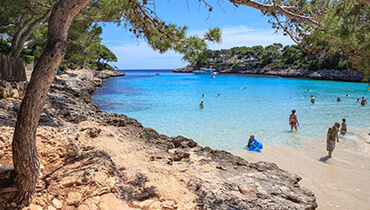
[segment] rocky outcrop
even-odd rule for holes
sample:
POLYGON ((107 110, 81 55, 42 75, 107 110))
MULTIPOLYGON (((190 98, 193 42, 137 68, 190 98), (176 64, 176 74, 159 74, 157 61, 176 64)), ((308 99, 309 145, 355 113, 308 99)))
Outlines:
POLYGON ((196 70, 192 67, 186 67, 182 68, 174 69, 173 72, 178 73, 191 73, 194 71, 192 70, 196 70))
POLYGON ((0 98, 5 98, 3 99, 10 98, 19 99, 23 99, 28 83, 27 81, 15 82, 9 82, 0 79, 0 98))
POLYGON ((285 77, 289 77, 306 78, 320 80, 333 80, 344 81, 359 82, 363 82, 364 78, 364 76, 363 72, 358 71, 354 70, 341 70, 343 71, 335 70, 326 70, 310 71, 299 69, 280 69, 276 70, 268 69, 256 69, 254 70, 250 70, 238 71, 238 73, 245 74, 260 74, 280 76, 285 77))
MULTIPOLYGON (((271 75, 285 77, 306 78, 310 79, 323 80, 334 80, 343 81, 360 82, 364 82, 366 79, 364 73, 360 71, 354 70, 323 70, 311 71, 300 69, 280 69, 258 68, 252 68, 245 66, 240 66, 236 68, 232 68, 229 66, 218 66, 215 71, 224 74, 231 74, 229 73, 238 74, 258 74, 271 75)), ((191 72, 196 69, 189 67, 184 68, 176 69, 172 71, 178 73, 184 72, 182 73, 187 73, 191 72)))
MULTIPOLYGON (((183 136, 171 137, 159 134, 153 129, 144 127, 136 120, 123 115, 109 114, 101 110, 98 106, 91 103, 91 95, 101 83, 102 79, 119 75, 115 73, 103 74, 94 79, 90 72, 82 71, 58 75, 51 88, 40 120, 36 138, 41 165, 41 173, 32 205, 26 209, 128 209, 132 208, 149 209, 309 209, 315 209, 317 205, 315 197, 312 192, 299 186, 300 177, 278 168, 275 164, 265 162, 251 163, 226 151, 219 151, 201 147, 194 141, 183 136), (125 148, 117 153, 112 152, 114 140, 118 144, 125 144, 125 148), (178 198, 170 197, 180 191, 178 198), (169 182, 173 183, 169 187, 165 187, 169 182), (106 150, 99 149, 103 144, 106 150), (137 164, 131 163, 136 161, 142 161, 137 164)), ((20 102, 15 99, 0 99, 0 161, 3 166, 12 167, 11 150, 11 139, 20 102)), ((13 205, 2 203, 0 195, 0 206, 13 205)))

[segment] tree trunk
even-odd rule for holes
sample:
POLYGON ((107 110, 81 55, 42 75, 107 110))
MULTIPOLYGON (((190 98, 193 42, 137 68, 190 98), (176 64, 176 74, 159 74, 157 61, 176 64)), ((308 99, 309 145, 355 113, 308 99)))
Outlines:
POLYGON ((19 111, 12 144, 14 168, 16 174, 15 181, 17 185, 18 191, 11 196, 10 202, 14 202, 20 205, 29 205, 32 199, 39 173, 40 164, 36 147, 36 131, 42 110, 51 84, 54 78, 58 67, 66 52, 66 40, 68 35, 68 31, 71 23, 76 14, 92 0, 61 0, 53 6, 52 13, 49 22, 47 47, 45 48, 44 52, 34 70, 19 111))

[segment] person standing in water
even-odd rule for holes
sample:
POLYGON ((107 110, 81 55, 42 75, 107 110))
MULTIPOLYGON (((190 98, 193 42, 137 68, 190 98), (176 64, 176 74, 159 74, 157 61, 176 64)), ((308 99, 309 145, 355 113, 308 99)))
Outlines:
POLYGON ((294 127, 297 132, 297 124, 299 127, 299 123, 297 119, 297 115, 295 114, 296 110, 292 110, 292 113, 289 117, 289 124, 291 127, 291 131, 292 131, 294 127))
POLYGON ((339 96, 337 99, 337 102, 340 102, 341 100, 341 98, 339 96))
POLYGON ((340 134, 343 135, 345 135, 347 131, 347 129, 346 118, 343 118, 342 121, 342 125, 340 130, 340 134))
POLYGON ((363 97, 365 96, 363 96, 360 104, 363 106, 366 104, 367 104, 367 100, 363 97))
POLYGON ((311 96, 311 100, 310 101, 313 105, 315 102, 315 98, 312 94, 311 96))
POLYGON ((328 158, 331 158, 332 156, 332 154, 335 148, 336 141, 339 142, 338 134, 338 130, 340 126, 340 125, 337 121, 333 126, 328 129, 327 138, 327 144, 328 158))
POLYGON ((202 100, 201 103, 199 105, 200 108, 204 108, 204 105, 202 100))

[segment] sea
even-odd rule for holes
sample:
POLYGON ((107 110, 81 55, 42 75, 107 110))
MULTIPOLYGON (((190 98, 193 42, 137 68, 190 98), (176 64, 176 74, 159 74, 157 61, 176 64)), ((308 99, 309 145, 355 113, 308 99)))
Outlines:
POLYGON ((317 80, 246 74, 219 74, 212 78, 208 75, 196 75, 192 73, 172 73, 172 70, 125 70, 125 76, 106 79, 92 97, 92 102, 100 106, 105 112, 123 114, 136 119, 144 126, 154 128, 158 133, 173 136, 181 135, 195 140, 199 145, 232 152, 251 161, 268 161, 277 163, 279 167, 297 174, 303 177, 302 185, 313 191, 317 197, 320 209, 370 209, 370 104, 362 106, 356 100, 365 97, 370 102, 370 91, 368 83, 317 80), (342 123, 342 118, 346 118, 348 130, 346 136, 341 136, 331 159, 327 159, 326 138, 328 128, 336 122, 342 123), (259 152, 246 151, 245 146, 251 134, 265 147, 259 152), (295 110, 299 122, 298 131, 291 131, 289 123, 289 115, 295 110), (310 102, 311 94, 317 99, 314 104, 310 102), (204 107, 198 105, 203 101, 204 107), (336 101, 339 96, 341 101, 336 101))

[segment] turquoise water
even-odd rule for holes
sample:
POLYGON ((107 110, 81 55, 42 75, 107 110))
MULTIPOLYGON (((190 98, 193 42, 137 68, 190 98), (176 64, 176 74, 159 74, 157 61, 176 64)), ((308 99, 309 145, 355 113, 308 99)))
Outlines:
POLYGON ((93 103, 100 105, 103 110, 112 113, 124 114, 137 120, 147 127, 152 127, 160 133, 172 136, 182 135, 193 139, 203 146, 209 146, 215 149, 233 150, 242 149, 251 134, 255 135, 256 139, 266 145, 273 144, 293 147, 302 144, 311 139, 326 138, 327 129, 337 121, 340 122, 343 117, 347 118, 348 129, 357 128, 370 130, 370 104, 363 106, 356 102, 357 98, 365 97, 369 102, 370 92, 367 84, 346 82, 326 81, 273 77, 254 75, 218 75, 213 79, 208 75, 195 75, 191 73, 170 73, 172 71, 154 70, 152 71, 125 71, 126 76, 113 78, 104 81, 102 87, 96 90, 92 98, 93 103), (297 132, 291 132, 288 123, 288 119, 292 109, 295 109, 300 125, 297 132), (310 95, 314 95, 316 99, 315 105, 310 103, 310 95), (200 109, 198 105, 203 100, 204 108, 200 109), (341 103, 335 100, 341 96, 341 103))

